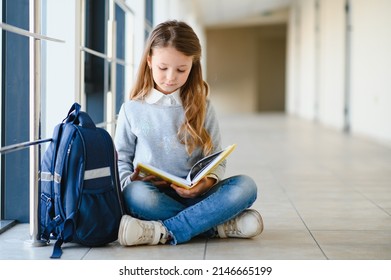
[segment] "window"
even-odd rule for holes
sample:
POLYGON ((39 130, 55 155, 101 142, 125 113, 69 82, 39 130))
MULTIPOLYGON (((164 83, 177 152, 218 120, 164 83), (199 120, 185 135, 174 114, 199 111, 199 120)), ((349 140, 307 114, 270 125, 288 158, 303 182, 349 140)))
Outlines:
MULTIPOLYGON (((133 72, 134 18, 133 12, 126 3, 129 0, 82 0, 77 2, 76 17, 82 17, 81 24, 76 26, 80 31, 80 63, 76 65, 75 73, 81 73, 81 78, 76 84, 81 89, 78 93, 83 107, 93 118, 95 122, 107 128, 110 132, 114 131, 115 119, 120 107, 128 93, 132 82, 133 72)), ((36 34, 27 34, 29 29, 29 0, 0 0, 0 9, 2 17, 2 34, 0 39, 1 61, 2 67, 0 71, 1 77, 0 121, 1 147, 29 141, 29 101, 30 75, 29 62, 32 56, 29 52, 29 38, 36 34), (22 34, 7 30, 4 26, 16 27, 23 31, 22 34)), ((16 220, 20 222, 29 222, 30 218, 29 199, 29 149, 22 149, 11 153, 1 154, 0 171, 1 186, 0 191, 0 231, 5 220, 16 220)), ((41 56, 45 61, 48 50, 52 50, 57 47, 43 43, 41 56)), ((51 8, 59 9, 55 1, 42 1, 42 9, 51 8)), ((49 71, 61 71, 61 64, 55 69, 48 69, 42 72, 42 79, 46 79, 49 71)), ((46 18, 50 12, 40 14, 46 27, 51 25, 51 21, 46 18)), ((42 89, 42 102, 49 106, 54 106, 46 102, 45 89, 42 89)), ((69 23, 63 22, 64 29, 68 28, 69 23)), ((70 94, 60 91, 55 94, 70 94)), ((71 48, 75 50, 71 43, 71 48)))
POLYGON ((145 20, 146 24, 145 29, 145 40, 149 38, 148 37, 153 28, 153 0, 146 0, 145 5, 145 20))
MULTIPOLYGON (((2 28, 2 39, 1 97, 1 147, 29 141, 29 37, 2 28)), ((29 152, 27 149, 1 155, 1 220, 16 219, 24 222, 28 221, 29 179, 29 163, 27 159, 29 158, 29 152)), ((29 30, 29 0, 14 1, 10 0, 1 0, 2 12, 2 22, 11 28, 15 27, 20 29, 29 30)))
POLYGON ((118 114, 120 107, 129 91, 133 75, 133 53, 134 16, 132 10, 128 7, 124 1, 85 0, 83 24, 85 32, 81 47, 84 59, 84 70, 81 71, 84 75, 84 82, 81 86, 82 97, 81 99, 87 111, 95 122, 105 127, 113 136, 116 116, 118 114))

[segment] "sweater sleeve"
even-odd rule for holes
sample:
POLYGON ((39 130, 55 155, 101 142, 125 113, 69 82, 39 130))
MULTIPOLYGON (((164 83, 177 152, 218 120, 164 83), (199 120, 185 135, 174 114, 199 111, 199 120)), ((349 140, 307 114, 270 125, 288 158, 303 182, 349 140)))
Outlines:
POLYGON ((134 170, 133 162, 135 154, 135 149, 137 138, 131 131, 131 125, 125 109, 126 103, 122 105, 119 113, 114 141, 118 154, 118 167, 121 186, 122 190, 130 181, 130 177, 134 170))

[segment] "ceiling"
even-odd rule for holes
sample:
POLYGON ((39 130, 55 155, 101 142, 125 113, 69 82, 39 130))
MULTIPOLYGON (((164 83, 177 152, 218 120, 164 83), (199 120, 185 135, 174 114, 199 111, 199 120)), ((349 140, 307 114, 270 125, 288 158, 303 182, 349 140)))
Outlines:
POLYGON ((293 0, 193 0, 193 7, 198 19, 202 22, 205 27, 221 27, 228 26, 251 25, 281 22, 287 22, 289 7, 292 1, 293 0))

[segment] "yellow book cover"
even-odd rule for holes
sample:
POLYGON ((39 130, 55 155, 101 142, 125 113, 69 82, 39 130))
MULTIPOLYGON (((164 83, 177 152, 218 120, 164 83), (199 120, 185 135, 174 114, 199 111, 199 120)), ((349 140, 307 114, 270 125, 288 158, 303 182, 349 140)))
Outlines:
POLYGON ((236 143, 228 146, 224 149, 203 158, 194 164, 190 170, 186 178, 182 178, 169 173, 165 171, 152 166, 147 164, 138 163, 137 167, 140 171, 140 176, 153 175, 162 179, 163 180, 181 187, 189 189, 195 185, 204 177, 212 172, 223 160, 227 158, 230 153, 236 148, 236 143))

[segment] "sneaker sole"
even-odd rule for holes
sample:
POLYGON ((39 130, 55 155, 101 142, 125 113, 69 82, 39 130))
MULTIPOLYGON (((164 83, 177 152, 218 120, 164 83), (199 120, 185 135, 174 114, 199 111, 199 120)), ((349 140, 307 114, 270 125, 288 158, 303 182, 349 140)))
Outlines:
POLYGON ((263 231, 264 227, 263 219, 259 212, 255 210, 251 209, 247 210, 253 213, 256 217, 260 226, 259 230, 257 231, 253 237, 260 235, 263 231))
POLYGON ((126 246, 128 245, 125 240, 126 234, 125 235, 126 231, 128 225, 132 219, 133 218, 127 215, 123 215, 121 219, 120 224, 118 236, 118 240, 121 245, 126 246))

